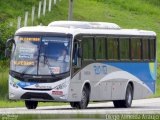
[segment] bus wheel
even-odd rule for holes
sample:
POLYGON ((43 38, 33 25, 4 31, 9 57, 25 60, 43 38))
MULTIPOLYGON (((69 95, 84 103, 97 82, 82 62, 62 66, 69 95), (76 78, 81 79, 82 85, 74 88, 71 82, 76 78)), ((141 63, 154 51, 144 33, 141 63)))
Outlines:
POLYGON ((82 109, 86 109, 88 105, 89 101, 89 96, 90 92, 89 91, 86 87, 84 87, 82 92, 81 101, 79 102, 71 102, 70 104, 73 108, 82 109))
POLYGON ((25 103, 25 107, 26 105, 27 109, 36 109, 38 105, 38 102, 36 101, 27 101, 26 99, 25 103))
POLYGON ((128 84, 126 93, 125 100, 122 101, 122 107, 128 108, 131 107, 132 102, 133 98, 133 89, 131 85, 132 84, 128 84))
POLYGON ((113 101, 113 103, 115 108, 119 108, 120 106, 120 100, 115 100, 117 101, 113 101))
POLYGON ((70 102, 71 107, 74 108, 78 108, 78 105, 77 107, 78 103, 79 102, 70 102))
POLYGON ((127 108, 131 107, 132 102, 133 98, 133 89, 131 85, 132 84, 128 84, 126 92, 125 100, 119 100, 113 101, 114 106, 117 108, 127 108))

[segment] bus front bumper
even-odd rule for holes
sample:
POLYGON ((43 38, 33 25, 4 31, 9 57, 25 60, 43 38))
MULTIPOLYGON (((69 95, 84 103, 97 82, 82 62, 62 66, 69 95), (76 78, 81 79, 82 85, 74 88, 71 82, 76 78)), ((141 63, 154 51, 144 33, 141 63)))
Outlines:
POLYGON ((30 84, 28 83, 24 83, 15 81, 15 79, 14 78, 10 76, 9 79, 9 99, 12 100, 25 100, 42 101, 56 101, 63 102, 67 101, 68 95, 68 90, 69 82, 68 82, 70 78, 68 78, 61 80, 57 82, 51 83, 40 83, 27 86, 29 87, 24 87, 23 84, 30 84), (48 86, 50 86, 53 88, 51 89, 47 89, 48 86), (20 85, 19 83, 20 83, 22 84, 20 85))
POLYGON ((41 101, 45 101, 43 102, 47 101, 45 102, 50 101, 56 101, 63 102, 67 101, 67 95, 60 94, 60 92, 58 95, 59 90, 58 92, 57 90, 57 94, 52 94, 56 92, 56 91, 48 91, 32 90, 25 90, 21 88, 14 88, 11 86, 9 86, 9 99, 12 100, 26 100, 41 101))

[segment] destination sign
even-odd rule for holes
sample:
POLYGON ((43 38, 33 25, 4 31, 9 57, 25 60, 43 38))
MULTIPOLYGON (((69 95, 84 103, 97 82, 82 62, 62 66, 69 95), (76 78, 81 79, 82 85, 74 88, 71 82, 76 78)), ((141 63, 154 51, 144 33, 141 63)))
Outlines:
POLYGON ((40 38, 36 38, 24 37, 19 37, 18 41, 19 40, 24 41, 33 41, 37 42, 40 41, 40 38))
POLYGON ((16 65, 25 66, 34 66, 35 64, 35 62, 33 61, 14 61, 15 66, 16 65))

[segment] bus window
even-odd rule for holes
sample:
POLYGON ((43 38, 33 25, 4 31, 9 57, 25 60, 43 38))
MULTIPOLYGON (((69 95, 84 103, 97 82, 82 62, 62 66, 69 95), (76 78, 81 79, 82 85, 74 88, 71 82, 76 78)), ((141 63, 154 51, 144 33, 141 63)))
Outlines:
POLYGON ((154 39, 150 39, 149 41, 150 49, 150 59, 153 60, 155 59, 155 40, 154 39))
POLYGON ((118 39, 114 38, 107 38, 107 56, 108 54, 107 58, 113 60, 118 60, 118 39))
POLYGON ((141 58, 141 42, 140 38, 132 38, 131 41, 131 56, 133 60, 140 60, 141 58))
POLYGON ((82 41, 83 57, 83 59, 93 59, 93 38, 91 37, 84 37, 82 41))
POLYGON ((78 48, 77 50, 78 46, 78 42, 74 42, 73 51, 73 61, 72 61, 74 65, 77 65, 78 53, 78 48))
POLYGON ((106 59, 106 54, 105 50, 106 52, 105 47, 105 38, 100 37, 102 38, 99 37, 97 38, 96 39, 95 44, 96 42, 95 46, 96 44, 96 52, 95 50, 96 54, 96 59, 106 59))
POLYGON ((148 60, 149 58, 149 48, 148 39, 143 39, 142 42, 142 48, 143 56, 143 60, 148 60))
POLYGON ((120 59, 123 60, 128 60, 129 58, 129 38, 121 38, 119 39, 119 43, 120 47, 119 45, 120 49, 120 59))

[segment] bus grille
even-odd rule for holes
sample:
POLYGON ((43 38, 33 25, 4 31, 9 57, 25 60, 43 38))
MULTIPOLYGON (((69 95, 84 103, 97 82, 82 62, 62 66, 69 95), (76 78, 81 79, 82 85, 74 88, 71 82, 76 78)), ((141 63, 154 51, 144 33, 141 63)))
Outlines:
POLYGON ((37 99, 50 100, 54 100, 49 94, 45 93, 34 93, 28 92, 24 94, 21 96, 21 99, 37 99))

